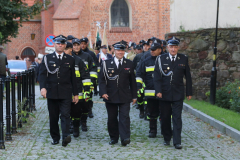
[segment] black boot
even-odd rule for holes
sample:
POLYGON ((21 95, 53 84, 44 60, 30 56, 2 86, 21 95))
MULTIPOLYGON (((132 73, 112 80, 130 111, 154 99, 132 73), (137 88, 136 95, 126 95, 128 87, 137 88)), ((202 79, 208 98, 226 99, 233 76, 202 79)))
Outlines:
POLYGON ((139 113, 139 118, 142 119, 144 118, 144 109, 143 105, 139 105, 140 115, 139 113))
POLYGON ((155 138, 157 133, 157 119, 150 119, 149 124, 150 131, 149 132, 149 138, 155 138))
POLYGON ((83 113, 81 117, 81 127, 82 131, 86 132, 87 130, 88 132, 87 125, 87 118, 88 114, 87 113, 83 113))
POLYGON ((80 120, 74 120, 73 123, 73 128, 74 126, 73 131, 73 136, 75 137, 79 137, 79 132, 80 134, 79 130, 79 126, 80 120))
POLYGON ((90 105, 88 106, 89 108, 88 107, 89 111, 88 114, 89 118, 93 118, 94 116, 92 112, 93 104, 92 100, 91 102, 90 100, 88 104, 90 105))
POLYGON ((70 131, 70 134, 74 133, 73 132, 73 120, 71 119, 69 131, 70 131))

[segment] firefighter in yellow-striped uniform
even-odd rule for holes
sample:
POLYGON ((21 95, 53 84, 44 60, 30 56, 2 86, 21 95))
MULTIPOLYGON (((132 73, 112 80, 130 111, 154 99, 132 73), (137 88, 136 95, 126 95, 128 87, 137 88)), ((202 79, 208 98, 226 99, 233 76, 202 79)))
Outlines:
MULTIPOLYGON (((78 39, 74 39, 72 40, 73 48, 73 55, 75 55, 81 58, 87 67, 89 71, 91 80, 91 83, 93 80, 98 78, 97 71, 97 66, 96 66, 94 61, 91 55, 87 53, 82 50, 81 49, 80 44, 80 40, 78 39)), ((91 116, 90 118, 94 117, 93 116, 91 108, 93 107, 92 95, 93 87, 93 83, 89 92, 85 94, 85 98, 87 95, 88 99, 87 102, 86 102, 88 106, 89 110, 88 115, 92 115, 91 116)), ((85 131, 87 131, 86 127, 83 127, 82 125, 82 130, 85 131)))
POLYGON ((149 133, 149 137, 152 138, 156 137, 157 131, 157 119, 159 116, 160 111, 159 110, 159 99, 156 98, 154 86, 153 81, 153 75, 155 67, 155 61, 157 56, 161 54, 162 49, 161 48, 161 43, 157 43, 157 41, 151 45, 151 56, 149 57, 141 63, 138 69, 136 76, 137 81, 137 85, 138 93, 140 93, 143 87, 142 84, 145 83, 144 94, 144 96, 147 102, 147 110, 148 110, 147 114, 147 118, 149 121, 149 126, 150 128, 149 133))
POLYGON ((72 50, 73 46, 72 43, 68 42, 67 41, 67 45, 65 50, 64 50, 66 54, 73 56, 73 57, 75 60, 75 73, 77 82, 77 86, 79 102, 76 104, 72 103, 71 108, 71 114, 70 114, 73 121, 72 123, 73 127, 73 135, 74 137, 78 137, 79 135, 79 131, 80 119, 82 124, 82 129, 85 130, 87 129, 86 125, 87 121, 88 109, 87 102, 86 104, 85 99, 87 100, 88 97, 84 97, 84 94, 90 91, 91 81, 88 69, 87 67, 80 57, 77 56, 72 54, 72 50))

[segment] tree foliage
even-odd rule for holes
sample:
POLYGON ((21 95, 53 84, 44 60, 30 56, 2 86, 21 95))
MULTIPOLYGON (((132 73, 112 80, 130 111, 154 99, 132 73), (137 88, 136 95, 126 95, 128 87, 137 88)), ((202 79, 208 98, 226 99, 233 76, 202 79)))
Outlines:
POLYGON ((42 4, 41 0, 35 0, 34 5, 32 6, 28 6, 28 4, 24 1, 26 0, 0 0, 0 44, 7 43, 8 41, 9 43, 11 38, 16 38, 18 33, 18 29, 22 26, 23 21, 28 21, 33 18, 33 16, 38 14, 40 13, 42 8, 43 8, 43 2, 42 4))

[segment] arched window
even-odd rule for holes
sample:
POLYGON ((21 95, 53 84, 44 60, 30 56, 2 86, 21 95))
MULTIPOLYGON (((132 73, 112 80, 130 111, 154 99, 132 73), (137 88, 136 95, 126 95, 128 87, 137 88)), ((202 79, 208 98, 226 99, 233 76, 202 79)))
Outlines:
POLYGON ((129 10, 127 2, 124 0, 114 0, 111 6, 111 27, 129 27, 130 25, 129 10))
POLYGON ((34 57, 35 59, 36 55, 33 49, 28 47, 26 48, 22 51, 21 56, 22 60, 27 57, 29 57, 32 62, 34 62, 34 57))

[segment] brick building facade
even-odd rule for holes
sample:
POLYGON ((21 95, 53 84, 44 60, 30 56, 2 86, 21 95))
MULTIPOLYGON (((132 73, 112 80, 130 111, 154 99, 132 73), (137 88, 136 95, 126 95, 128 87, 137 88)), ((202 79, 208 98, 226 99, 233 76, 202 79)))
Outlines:
MULTIPOLYGON (((6 53, 9 59, 14 59, 16 55, 23 57, 23 50, 27 48, 31 48, 36 57, 38 53, 44 53, 45 47, 45 37, 50 34, 59 35, 59 34, 68 35, 72 35, 78 38, 86 37, 88 36, 94 44, 96 32, 96 22, 99 21, 101 25, 100 33, 102 36, 104 23, 107 22, 106 29, 108 44, 112 44, 123 39, 126 41, 138 42, 142 39, 146 40, 150 37, 154 36, 163 39, 166 32, 170 32, 170 0, 51 0, 51 3, 46 10, 43 9, 40 15, 28 22, 24 22, 22 27, 19 30, 19 34, 17 38, 13 39, 11 43, 6 44, 4 52, 6 53), (31 34, 35 34, 35 39, 31 41, 31 34), (113 5, 116 7, 112 9, 113 5), (119 20, 113 23, 117 19, 119 20), (129 14, 122 14, 127 13, 129 14)), ((34 0, 25 0, 31 6, 34 0)))

